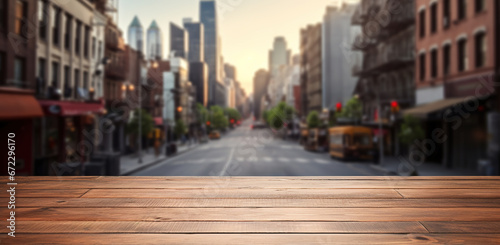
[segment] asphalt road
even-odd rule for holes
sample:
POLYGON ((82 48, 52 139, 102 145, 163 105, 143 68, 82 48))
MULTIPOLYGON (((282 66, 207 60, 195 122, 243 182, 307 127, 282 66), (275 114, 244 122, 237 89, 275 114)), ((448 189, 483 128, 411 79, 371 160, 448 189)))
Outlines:
POLYGON ((170 158, 154 166, 134 174, 136 176, 358 176, 381 175, 384 174, 370 167, 370 163, 341 162, 331 159, 327 153, 317 153, 305 151, 302 146, 295 142, 278 139, 270 129, 251 130, 250 126, 251 122, 247 120, 239 127, 223 135, 220 140, 213 140, 181 155, 170 158))

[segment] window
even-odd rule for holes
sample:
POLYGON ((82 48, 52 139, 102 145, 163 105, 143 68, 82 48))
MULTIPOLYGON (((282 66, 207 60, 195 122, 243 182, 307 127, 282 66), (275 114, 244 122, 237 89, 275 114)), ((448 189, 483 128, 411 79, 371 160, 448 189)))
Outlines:
POLYGON ((78 69, 75 69, 74 74, 74 90, 75 98, 76 98, 80 97, 78 95, 78 89, 80 86, 80 73, 78 69))
POLYGON ((0 1, 0 32, 6 32, 7 28, 6 27, 6 20, 7 16, 6 12, 7 10, 7 6, 6 8, 7 1, 0 1))
POLYGON ((65 66, 64 69, 64 97, 66 98, 70 98, 72 94, 71 93, 71 84, 70 86, 71 78, 71 70, 69 66, 65 66))
POLYGON ((42 58, 39 58, 38 66, 38 70, 37 75, 38 73, 38 78, 43 82, 44 82, 46 78, 45 74, 46 64, 46 60, 42 58))
POLYGON ((96 56, 96 39, 94 36, 92 39, 92 58, 95 58, 96 56))
POLYGON ((437 58, 438 60, 438 54, 437 49, 433 49, 431 52, 431 76, 432 78, 436 78, 438 74, 437 75, 438 71, 437 64, 438 63, 437 58))
POLYGON ((27 14, 27 5, 24 1, 18 0, 16 1, 15 20, 15 33, 19 35, 23 34, 22 33, 23 21, 27 14))
POLYGON ((425 10, 421 10, 423 11, 420 11, 419 15, 419 19, 420 21, 419 20, 420 32, 420 37, 424 37, 425 35, 425 10))
POLYGON ((54 11, 52 15, 52 31, 53 37, 52 35, 53 43, 54 45, 58 46, 60 42, 60 23, 61 9, 57 7, 54 7, 54 11))
POLYGON ((443 0, 443 27, 446 29, 450 26, 451 16, 450 0, 443 0))
POLYGON ((444 75, 449 75, 450 69, 450 64, 451 46, 449 45, 445 45, 443 48, 443 71, 444 75))
POLYGON ((19 86, 23 83, 25 76, 25 62, 24 58, 18 57, 16 57, 14 63, 14 83, 18 86, 19 86))
POLYGON ((466 18, 467 4, 467 0, 457 0, 458 5, 458 20, 462 20, 466 18))
POLYGON ((99 61, 102 57, 102 41, 97 42, 99 43, 98 46, 98 54, 97 59, 99 59, 99 61))
POLYGON ((430 9, 431 13, 431 33, 435 33, 437 30, 437 17, 438 19, 437 12, 437 3, 434 4, 433 3, 430 9))
POLYGON ((75 52, 78 56, 80 54, 81 44, 81 25, 82 25, 80 21, 76 21, 76 25, 75 42, 75 52))
POLYGON ((5 54, 2 52, 0 52, 0 84, 4 84, 5 78, 5 54))
POLYGON ((59 86, 59 63, 57 62, 52 62, 52 86, 56 88, 60 87, 59 86))
POLYGON ((420 80, 423 81, 425 80, 426 66, 425 57, 426 59, 425 53, 421 53, 419 57, 420 75, 420 80))
POLYGON ((479 13, 485 10, 485 0, 475 0, 475 12, 478 13, 479 13))
POLYGON ((89 87, 89 74, 86 70, 84 73, 83 71, 83 87, 84 89, 88 89, 89 87))
POLYGON ((46 28, 48 17, 48 3, 44 0, 39 0, 38 5, 38 25, 39 37, 41 40, 45 40, 46 38, 47 28, 46 28))
POLYGON ((484 67, 486 62, 486 52, 487 47, 486 42, 485 33, 480 33, 475 36, 475 63, 477 68, 482 67, 484 67))
POLYGON ((458 41, 458 70, 461 71, 465 71, 467 68, 467 49, 466 44, 467 46, 467 40, 465 39, 460 39, 462 40, 458 41))
POLYGON ((85 26, 84 29, 84 57, 88 58, 89 56, 89 48, 90 28, 87 26, 85 26))
POLYGON ((65 39, 65 49, 69 51, 71 50, 71 40, 72 22, 72 16, 70 15, 66 15, 66 23, 64 39, 65 39))

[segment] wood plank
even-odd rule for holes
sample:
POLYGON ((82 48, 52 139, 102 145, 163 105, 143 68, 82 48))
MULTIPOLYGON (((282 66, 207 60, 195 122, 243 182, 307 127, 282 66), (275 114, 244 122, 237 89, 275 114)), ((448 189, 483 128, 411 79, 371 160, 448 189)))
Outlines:
POLYGON ((18 189, 70 189, 75 188, 107 189, 118 188, 137 189, 198 188, 301 188, 314 189, 318 188, 343 189, 434 189, 477 189, 481 188, 494 189, 492 188, 500 189, 500 181, 482 180, 458 180, 454 181, 440 180, 335 180, 279 180, 270 179, 258 181, 252 180, 231 179, 221 178, 214 178, 206 180, 190 179, 184 179, 175 181, 169 180, 143 180, 145 179, 131 180, 125 179, 121 180, 105 178, 93 181, 85 180, 66 181, 64 180, 41 180, 22 182, 18 183, 18 189))
POLYGON ((122 221, 114 222, 58 221, 18 221, 17 228, 20 234, 32 233, 47 234, 63 234, 88 233, 92 234, 107 233, 117 233, 180 234, 192 233, 203 234, 249 234, 253 233, 270 234, 305 234, 312 233, 317 234, 322 233, 326 234, 335 233, 376 234, 390 233, 394 234, 409 233, 427 233, 426 229, 418 222, 129 222, 122 221))
POLYGON ((420 189, 398 189, 397 191, 405 198, 423 198, 430 199, 434 198, 443 199, 450 198, 454 199, 465 198, 482 198, 486 199, 491 198, 496 199, 500 198, 500 191, 497 189, 428 189, 424 190, 420 189))
POLYGON ((491 233, 500 234, 500 222, 458 222, 421 222, 430 232, 437 233, 491 233))
POLYGON ((349 245, 370 244, 377 245, 400 244, 500 244, 500 234, 311 234, 307 235, 301 234, 291 234, 287 235, 279 234, 248 234, 244 236, 237 234, 227 234, 223 235, 219 234, 24 234, 15 238, 11 238, 4 234, 0 234, 0 242, 3 244, 38 244, 42 241, 52 244, 79 244, 83 243, 90 244, 225 244, 232 245, 255 244, 277 244, 281 245, 296 244, 344 244, 349 245))
POLYGON ((82 196, 85 198, 125 198, 129 197, 138 198, 192 198, 196 199, 213 198, 264 198, 268 199, 285 198, 289 199, 296 198, 304 199, 311 198, 317 199, 320 198, 325 198, 340 199, 338 198, 367 199, 369 198, 374 199, 390 198, 397 199, 402 198, 395 190, 391 189, 271 189, 230 189, 217 188, 213 189, 93 189, 82 196))
MULTIPOLYGON (((16 198, 16 207, 20 208, 39 207, 80 208, 203 208, 306 208, 370 208, 374 207, 385 208, 427 208, 431 207, 436 208, 500 208, 500 199, 159 199, 155 198, 151 199, 145 198, 16 198)), ((9 198, 0 198, 0 203, 7 203, 9 198)))
MULTIPOLYGON (((125 209, 115 208, 44 208, 16 208, 16 220, 23 221, 154 221, 158 222, 181 221, 296 221, 326 221, 349 222, 373 222, 377 221, 396 222, 427 221, 500 221, 500 209, 496 208, 284 208, 163 208, 129 208, 125 209)), ((7 217, 8 208, 0 208, 0 217, 7 217)))
MULTIPOLYGON (((15 196, 17 198, 36 198, 45 197, 55 198, 62 197, 71 198, 80 197, 90 189, 63 189, 55 190, 47 189, 39 190, 37 189, 19 190, 16 187, 15 196)), ((0 197, 3 198, 9 197, 10 195, 9 193, 5 191, 1 191, 0 193, 0 197)))

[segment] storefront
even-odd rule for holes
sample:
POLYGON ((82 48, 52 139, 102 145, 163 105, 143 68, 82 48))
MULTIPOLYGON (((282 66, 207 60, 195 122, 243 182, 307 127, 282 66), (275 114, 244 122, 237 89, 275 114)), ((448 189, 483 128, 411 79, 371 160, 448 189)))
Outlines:
POLYGON ((97 115, 104 114, 105 110, 102 102, 91 102, 55 101, 40 100, 39 103, 43 110, 45 116, 41 119, 35 120, 34 131, 35 129, 35 145, 37 146, 34 152, 35 160, 35 175, 82 175, 83 165, 88 159, 91 153, 96 151, 98 146, 103 139, 103 129, 97 120, 97 115))
MULTIPOLYGON (((0 149, 0 154, 7 159, 9 149, 8 146, 7 135, 14 134, 13 143, 15 147, 14 154, 12 159, 15 163, 16 175, 33 175, 34 170, 33 165, 33 152, 34 148, 33 135, 33 123, 35 119, 44 116, 41 108, 31 91, 12 88, 0 88, 0 136, 2 137, 0 149)), ((7 164, 0 169, 0 175, 7 175, 7 164)))

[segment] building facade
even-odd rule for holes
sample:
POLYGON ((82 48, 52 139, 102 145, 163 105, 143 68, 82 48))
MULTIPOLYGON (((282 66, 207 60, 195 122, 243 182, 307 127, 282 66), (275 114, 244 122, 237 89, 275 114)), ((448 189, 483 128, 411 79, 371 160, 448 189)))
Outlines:
POLYGON ((276 37, 273 44, 273 49, 269 51, 269 69, 271 78, 274 78, 278 73, 281 67, 285 65, 290 65, 291 61, 291 50, 288 49, 287 40, 283 37, 276 37))
POLYGON ((142 25, 138 17, 134 15, 134 18, 128 28, 128 44, 132 49, 142 52, 140 53, 144 53, 144 33, 142 25))
POLYGON ((189 38, 189 47, 188 62, 204 62, 204 24, 197 22, 193 22, 189 19, 184 20, 184 29, 188 32, 189 38))
POLYGON ((301 103, 302 101, 301 116, 306 117, 310 112, 314 111, 321 112, 323 108, 322 107, 322 31, 322 26, 320 23, 315 25, 310 25, 305 28, 301 29, 300 36, 301 43, 300 44, 301 78, 301 90, 302 94, 301 103))
POLYGON ((218 22, 217 11, 217 5, 215 0, 200 0, 200 22, 203 23, 204 29, 204 58, 209 68, 209 105, 220 104, 215 101, 220 99, 220 95, 225 94, 220 92, 226 89, 218 89, 217 82, 224 86, 221 73, 222 69, 221 56, 221 52, 218 22), (219 94, 216 92, 219 91, 219 94))
POLYGON ((339 7, 327 7, 323 20, 322 33, 322 107, 327 108, 331 111, 335 111, 337 103, 346 104, 348 100, 352 98, 356 84, 357 78, 353 76, 351 66, 362 64, 362 53, 358 50, 352 50, 352 44, 355 37, 361 33, 361 26, 351 26, 351 18, 356 8, 356 5, 344 4, 339 7))
POLYGON ((495 67, 497 66, 495 56, 498 42, 496 38, 498 27, 495 22, 495 1, 480 1, 470 0, 452 1, 448 0, 438 1, 417 0, 415 12, 416 20, 416 28, 415 32, 417 57, 415 67, 416 102, 419 106, 404 113, 421 119, 429 137, 436 128, 441 128, 449 140, 436 144, 436 149, 433 153, 426 156, 428 161, 438 163, 444 167, 468 170, 476 170, 478 160, 486 158, 488 139, 479 136, 491 134, 488 130, 487 113, 494 108, 488 105, 488 101, 494 91, 495 67), (459 109, 464 107, 467 114, 462 114, 459 109), (460 125, 455 123, 454 118, 460 119, 460 125))
POLYGON ((163 56, 163 37, 162 32, 160 28, 155 20, 153 20, 149 27, 147 31, 147 58, 150 60, 161 60, 163 56))
POLYGON ((267 89, 269 82, 269 76, 270 78, 269 72, 263 69, 261 69, 255 73, 255 74, 253 82, 254 100, 253 98, 254 104, 254 111, 253 111, 255 119, 261 119, 262 117, 262 112, 264 112, 260 109, 265 105, 262 105, 262 101, 267 97, 267 89))
POLYGON ((209 84, 208 79, 208 66, 203 62, 191 62, 189 68, 189 79, 196 90, 196 102, 201 104, 206 107, 208 106, 208 89, 209 84))
POLYGON ((183 58, 187 60, 189 55, 189 35, 187 31, 183 28, 171 22, 170 25, 170 52, 175 52, 175 57, 179 57, 183 58))

